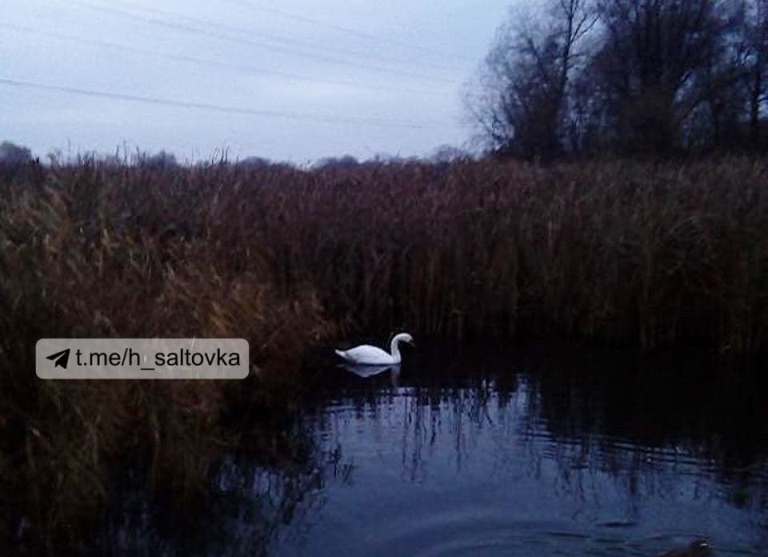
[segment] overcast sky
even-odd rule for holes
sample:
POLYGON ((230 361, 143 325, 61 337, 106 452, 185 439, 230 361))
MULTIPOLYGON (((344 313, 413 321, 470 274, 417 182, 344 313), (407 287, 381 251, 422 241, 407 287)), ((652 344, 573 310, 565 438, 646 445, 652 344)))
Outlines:
POLYGON ((323 157, 349 154, 365 159, 382 152, 404 156, 428 154, 440 144, 462 145, 471 133, 463 123, 461 89, 489 48, 496 28, 506 18, 509 0, 3 0, 0 35, 0 138, 29 146, 40 157, 55 148, 69 154, 88 151, 111 152, 123 144, 148 151, 169 150, 182 159, 207 158, 226 147, 232 157, 259 156, 302 163, 323 157))

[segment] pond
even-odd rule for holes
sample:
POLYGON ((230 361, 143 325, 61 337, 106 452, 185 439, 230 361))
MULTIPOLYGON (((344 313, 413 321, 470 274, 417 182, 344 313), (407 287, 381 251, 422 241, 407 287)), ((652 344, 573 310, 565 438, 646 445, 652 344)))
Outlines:
POLYGON ((437 347, 407 355, 402 369, 363 377, 340 367, 317 368, 312 375, 322 385, 294 432, 308 448, 304 463, 284 470, 266 469, 234 454, 221 463, 211 481, 214 495, 197 521, 183 526, 140 498, 111 511, 107 539, 100 542, 101 550, 151 554, 238 555, 365 555, 369 556, 504 555, 547 557, 556 555, 653 556, 703 537, 713 545, 716 555, 768 555, 768 412, 763 396, 766 385, 760 374, 736 374, 717 366, 703 354, 646 360, 620 351, 600 354, 543 346, 522 350, 449 352, 437 347))

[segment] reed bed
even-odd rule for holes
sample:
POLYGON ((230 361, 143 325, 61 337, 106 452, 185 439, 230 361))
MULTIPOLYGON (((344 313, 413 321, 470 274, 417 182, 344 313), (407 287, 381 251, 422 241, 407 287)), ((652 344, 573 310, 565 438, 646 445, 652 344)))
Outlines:
POLYGON ((115 165, 90 161, 11 176, 0 187, 0 295, 3 342, 25 346, 30 338, 44 334, 132 335, 237 334, 264 348, 307 333, 316 340, 330 327, 346 335, 406 327, 415 333, 463 340, 481 335, 501 338, 530 333, 625 343, 649 348, 693 341, 740 354, 765 350, 768 243, 765 161, 739 158, 710 162, 655 164, 625 161, 564 164, 552 167, 490 162, 368 164, 353 168, 306 171, 280 166, 252 169, 226 163, 183 168, 115 165), (275 323, 285 320, 292 326, 305 318, 307 326, 288 330, 275 323))
MULTIPOLYGON (((9 508, 23 508, 38 530, 75 533, 68 516, 82 507, 85 515, 108 496, 105 479, 112 463, 139 449, 149 456, 152 477, 183 492, 202 483, 220 448, 237 444, 243 425, 232 426, 235 409, 262 419, 298 404, 296 393, 305 384, 298 370, 306 347, 344 336, 405 329, 416 335, 466 340, 484 336, 502 340, 528 335, 565 337, 647 348, 697 343, 727 354, 765 353, 768 336, 768 168, 762 159, 733 158, 712 162, 654 164, 630 161, 594 162, 541 167, 516 163, 461 161, 444 166, 424 163, 376 164, 308 171, 278 165, 256 168, 223 163, 182 168, 116 164, 85 159, 76 165, 31 166, 0 171, 0 443, 0 480, 9 508), (58 383, 37 381, 32 372, 34 344, 39 337, 243 337, 250 340, 254 372, 247 385, 172 383, 58 383)), ((0 521, 0 536, 13 536, 20 526, 0 521)), ((262 442, 263 447, 285 447, 273 439, 262 442)))

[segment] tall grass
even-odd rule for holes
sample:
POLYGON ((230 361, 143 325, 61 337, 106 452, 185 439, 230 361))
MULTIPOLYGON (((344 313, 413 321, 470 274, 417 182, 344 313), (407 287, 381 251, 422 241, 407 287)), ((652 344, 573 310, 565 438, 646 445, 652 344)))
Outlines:
POLYGON ((104 476, 112 462, 136 447, 150 455, 153 475, 186 491, 203 480, 220 447, 237 441, 238 433, 225 425, 233 407, 263 416, 296 403, 294 393, 303 383, 296 375, 304 349, 332 337, 404 328, 415 334, 460 339, 487 336, 501 339, 530 334, 578 338, 650 348, 695 343, 738 354, 765 352, 768 339, 768 168, 763 160, 731 159, 714 162, 652 164, 626 161, 565 164, 548 168, 510 163, 460 161, 447 166, 416 163, 364 165, 356 168, 304 171, 283 166, 252 169, 225 163, 188 168, 106 164, 94 161, 0 172, 0 440, 0 478, 15 478, 3 490, 37 520, 37 526, 55 531, 72 508, 96 506, 105 496, 104 476), (53 383, 34 379, 33 348, 38 337, 67 337, 235 336, 249 339, 255 371, 248 387, 205 383, 53 383))
MULTIPOLYGON (((72 544, 88 529, 87 519, 108 499, 108 473, 119 462, 139 457, 148 463, 148 480, 185 497, 200 490, 218 453, 237 444, 241 431, 223 425, 233 410, 247 406, 277 408, 291 402, 285 384, 300 384, 284 375, 296 372, 303 349, 332 330, 310 288, 298 290, 289 298, 281 295, 266 269, 258 265, 244 265, 230 256, 228 246, 209 244, 204 217, 194 221, 194 213, 204 209, 210 189, 184 189, 184 176, 135 168, 101 168, 85 161, 81 166, 28 174, 0 186, 0 455, 0 487, 5 495, 0 515, 0 543, 22 531, 51 545, 72 544), (163 336, 244 337, 251 340, 254 375, 248 384, 180 382, 161 383, 42 382, 35 378, 33 355, 37 337, 130 337, 163 336), (183 233, 185 218, 202 226, 193 234, 183 233)), ((275 440, 266 439, 256 450, 268 455, 275 440)))
POLYGON ((2 333, 5 343, 25 344, 39 334, 125 335, 239 334, 265 348, 298 335, 320 338, 318 318, 339 326, 343 332, 379 331, 404 326, 417 333, 458 338, 479 335, 506 337, 529 331, 654 347, 695 340, 729 352, 757 352, 765 349, 768 243, 768 208, 765 160, 729 159, 711 163, 655 164, 626 161, 562 165, 546 169, 513 163, 462 162, 447 166, 414 163, 373 165, 306 172, 282 166, 253 169, 224 164, 183 169, 109 165, 87 160, 77 166, 57 167, 2 184, 0 213, 2 333), (289 335, 276 321, 294 326, 289 335))
MULTIPOLYGON (((755 352, 765 349, 766 321, 766 167, 762 161, 734 159, 713 163, 655 165, 627 162, 566 165, 545 169, 514 164, 460 163, 447 168, 421 164, 367 166, 358 169, 303 172, 281 169, 253 172, 231 167, 201 168, 173 175, 173 184, 146 184, 166 207, 149 218, 144 207, 138 214, 190 242, 215 252, 224 252, 236 274, 257 272, 267 277, 278 294, 290 298, 309 289, 317 296, 323 312, 346 332, 393 330, 403 326, 417 333, 457 338, 481 335, 508 337, 521 333, 553 334, 654 347, 690 341, 709 344, 722 351, 755 352)), ((129 173, 122 178, 132 184, 123 193, 142 183, 139 173, 129 173)))

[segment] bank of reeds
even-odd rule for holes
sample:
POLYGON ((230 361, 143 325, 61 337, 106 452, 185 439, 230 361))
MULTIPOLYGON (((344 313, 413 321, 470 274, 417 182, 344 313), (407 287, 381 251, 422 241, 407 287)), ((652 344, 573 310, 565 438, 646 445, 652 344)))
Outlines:
POLYGON ((198 495, 217 456, 224 450, 235 450, 243 434, 262 441, 253 448, 271 462, 282 456, 271 452, 288 444, 271 436, 269 427, 263 430, 232 427, 233 413, 255 406, 262 416, 292 402, 289 393, 296 391, 296 374, 304 347, 332 331, 310 286, 296 290, 290 298, 281 295, 266 269, 254 264, 245 269, 229 255, 227 245, 209 245, 206 231, 193 236, 174 233, 176 227, 201 207, 200 198, 183 189, 182 176, 127 168, 107 171, 86 163, 79 167, 24 174, 24 180, 9 181, 0 187, 0 391, 0 487, 4 494, 0 509, 0 547, 18 544, 37 554, 43 539, 53 554, 64 554, 89 529, 89 520, 108 498, 109 474, 129 462, 141 462, 147 467, 148 481, 185 497, 198 495), (36 337, 245 337, 252 341, 253 376, 247 383, 167 382, 48 382, 36 380, 33 357, 36 337))
POLYGON ((141 447, 149 453, 154 471, 185 487, 203 477, 218 448, 233 440, 224 423, 232 408, 262 409, 262 416, 292 403, 302 351, 312 344, 331 337, 405 329, 414 334, 460 339, 487 336, 502 339, 529 334, 578 338, 650 348, 694 343, 731 353, 764 353, 768 339, 768 168, 764 160, 732 159, 715 162, 653 164, 625 161, 572 164, 545 168, 515 163, 484 162, 373 164, 354 168, 305 171, 284 166, 250 168, 222 163, 186 168, 115 165, 86 160, 79 164, 0 172, 0 421, 3 443, 0 477, 14 477, 15 486, 4 486, 52 530, 68 511, 104 499, 104 471, 130 447, 141 447), (39 337, 235 336, 249 339, 256 373, 246 388, 224 384, 60 383, 36 381, 33 371, 34 343, 39 337))
POLYGON ((413 163, 363 165, 357 168, 305 171, 279 166, 252 169, 224 163, 181 169, 107 165, 92 161, 12 176, 0 186, 1 297, 3 342, 26 346, 28 338, 44 333, 103 335, 263 334, 260 324, 273 331, 255 342, 266 347, 305 332, 271 326, 292 312, 314 330, 319 314, 350 332, 387 331, 402 326, 416 333, 455 338, 483 335, 506 337, 530 332, 639 345, 646 348, 692 341, 741 354, 765 349, 768 245, 767 167, 764 160, 728 159, 718 162, 652 164, 627 161, 582 163, 543 168, 514 163, 460 162, 449 166, 413 163))

